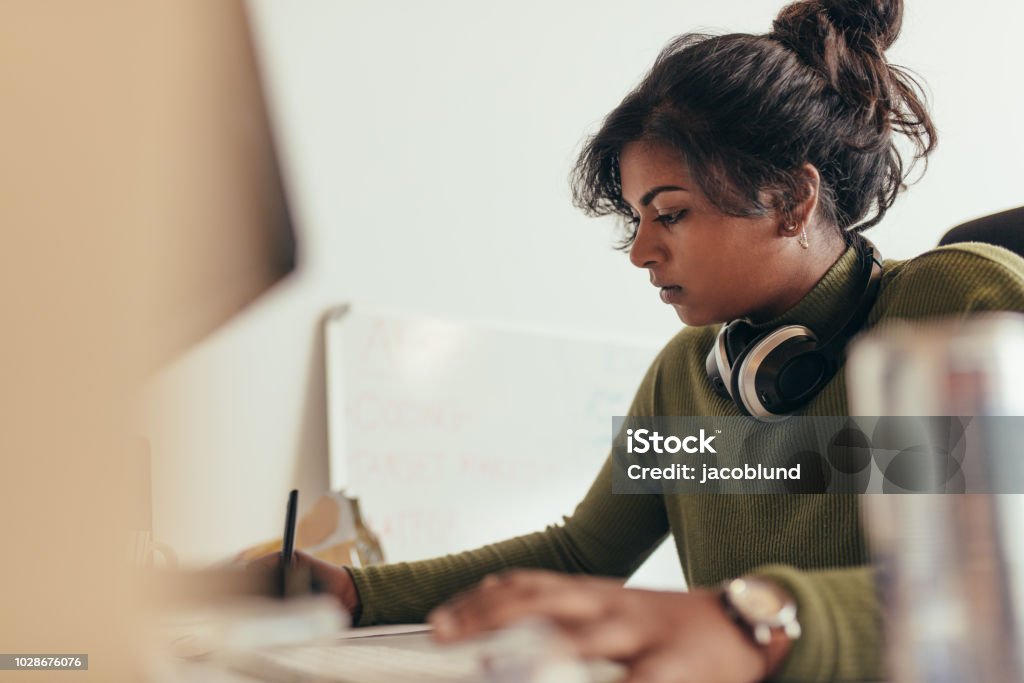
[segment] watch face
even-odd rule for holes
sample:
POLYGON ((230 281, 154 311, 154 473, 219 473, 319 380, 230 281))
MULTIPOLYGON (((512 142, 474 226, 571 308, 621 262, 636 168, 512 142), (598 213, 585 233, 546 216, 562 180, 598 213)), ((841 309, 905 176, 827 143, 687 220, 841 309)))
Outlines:
POLYGON ((730 583, 728 591, 730 604, 750 623, 779 623, 784 620, 786 614, 794 609, 792 601, 786 593, 778 586, 771 582, 754 579, 740 579, 730 583))

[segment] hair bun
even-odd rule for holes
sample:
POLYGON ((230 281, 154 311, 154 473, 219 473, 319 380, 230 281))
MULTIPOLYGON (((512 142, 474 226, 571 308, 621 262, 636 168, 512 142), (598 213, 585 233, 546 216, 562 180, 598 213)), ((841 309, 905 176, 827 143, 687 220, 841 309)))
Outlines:
POLYGON ((799 53, 819 50, 816 45, 832 41, 840 35, 843 43, 852 49, 867 50, 879 56, 896 41, 901 29, 903 9, 902 0, 800 0, 783 8, 774 22, 771 36, 786 44, 799 53))
POLYGON ((784 7, 775 20, 768 37, 784 45, 794 52, 807 64, 822 74, 836 91, 845 96, 871 104, 887 98, 886 87, 889 69, 884 52, 898 37, 902 22, 903 0, 799 0, 784 7))
POLYGON ((845 34, 849 44, 858 44, 862 38, 870 39, 883 51, 889 48, 896 40, 901 30, 903 7, 903 0, 821 0, 820 4, 834 25, 845 34))

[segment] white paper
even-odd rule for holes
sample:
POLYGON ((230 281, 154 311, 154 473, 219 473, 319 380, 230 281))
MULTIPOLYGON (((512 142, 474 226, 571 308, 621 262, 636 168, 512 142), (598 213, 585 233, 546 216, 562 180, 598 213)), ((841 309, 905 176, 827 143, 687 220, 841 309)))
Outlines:
POLYGON ((430 632, 432 628, 429 624, 419 623, 414 624, 407 624, 385 625, 348 629, 338 634, 338 639, 354 639, 430 632))

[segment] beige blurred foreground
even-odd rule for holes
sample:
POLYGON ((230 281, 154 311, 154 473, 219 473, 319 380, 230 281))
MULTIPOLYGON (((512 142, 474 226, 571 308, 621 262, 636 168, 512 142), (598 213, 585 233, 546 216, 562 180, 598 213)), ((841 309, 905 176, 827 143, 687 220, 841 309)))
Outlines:
MULTIPOLYGON (((0 150, 0 223, 3 237, 0 249, 0 432, 3 562, 0 571, 0 653, 87 653, 89 672, 39 674, 34 680, 73 676, 76 681, 138 680, 143 676, 135 647, 137 606, 127 562, 124 515, 131 500, 127 417, 135 388, 145 375, 239 309, 291 267, 290 249, 277 232, 287 213, 269 143, 240 3, 197 0, 58 2, 37 0, 0 5, 0 150)), ((0 671, 0 680, 25 680, 25 672, 0 671)))

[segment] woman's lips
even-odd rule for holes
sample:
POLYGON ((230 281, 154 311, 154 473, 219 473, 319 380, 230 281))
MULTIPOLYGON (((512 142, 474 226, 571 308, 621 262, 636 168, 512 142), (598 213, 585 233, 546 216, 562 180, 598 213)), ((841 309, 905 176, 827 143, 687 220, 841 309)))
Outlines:
POLYGON ((663 302, 667 304, 672 304, 681 303, 683 292, 682 287, 673 285, 674 286, 665 286, 660 288, 660 296, 663 302))

